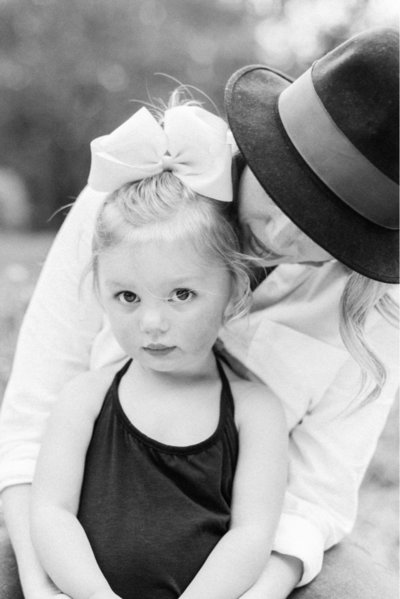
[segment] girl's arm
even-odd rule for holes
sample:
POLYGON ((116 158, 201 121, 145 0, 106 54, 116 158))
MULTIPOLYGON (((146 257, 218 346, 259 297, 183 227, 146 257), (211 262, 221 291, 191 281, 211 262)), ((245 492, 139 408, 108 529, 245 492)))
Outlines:
POLYGON ((91 437, 94 423, 103 402, 106 391, 110 383, 109 372, 84 374, 67 385, 53 411, 43 441, 37 464, 32 490, 31 515, 31 531, 33 543, 43 567, 57 586, 74 599, 117 599, 117 595, 112 592, 97 563, 86 535, 76 516, 78 509, 87 448, 91 437))
POLYGON ((8 523, 8 532, 15 552, 18 557, 18 570, 25 599, 68 599, 66 595, 62 595, 50 580, 41 565, 32 544, 29 531, 30 525, 29 508, 30 504, 31 484, 27 485, 16 485, 5 489, 2 495, 3 511, 8 523))
POLYGON ((239 454, 233 489, 231 525, 229 530, 215 547, 198 573, 181 596, 181 599, 232 599, 239 597, 254 584, 265 566, 269 557, 276 527, 281 511, 287 473, 286 467, 287 431, 282 409, 278 401, 261 385, 240 381, 231 385, 235 398, 235 418, 239 433, 239 454))

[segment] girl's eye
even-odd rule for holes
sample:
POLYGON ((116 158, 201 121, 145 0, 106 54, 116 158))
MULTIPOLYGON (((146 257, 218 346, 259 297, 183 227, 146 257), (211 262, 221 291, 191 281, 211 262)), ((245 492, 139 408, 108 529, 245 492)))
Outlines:
POLYGON ((186 302, 191 300, 195 296, 194 292, 188 289, 184 288, 180 288, 175 290, 172 294, 171 299, 172 301, 183 302, 181 303, 186 302))
POLYGON ((127 291, 125 291, 117 294, 117 299, 123 304, 132 304, 137 302, 138 301, 138 297, 135 293, 127 291))

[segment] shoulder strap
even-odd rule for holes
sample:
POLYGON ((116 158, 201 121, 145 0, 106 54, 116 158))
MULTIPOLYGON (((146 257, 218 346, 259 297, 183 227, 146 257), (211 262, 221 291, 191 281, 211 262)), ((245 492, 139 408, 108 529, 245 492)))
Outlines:
POLYGON ((224 410, 224 416, 227 409, 233 416, 234 412, 234 405, 232 393, 230 384, 221 362, 222 360, 229 369, 229 365, 226 361, 223 356, 215 356, 218 370, 221 381, 222 386, 221 393, 221 410, 224 410))

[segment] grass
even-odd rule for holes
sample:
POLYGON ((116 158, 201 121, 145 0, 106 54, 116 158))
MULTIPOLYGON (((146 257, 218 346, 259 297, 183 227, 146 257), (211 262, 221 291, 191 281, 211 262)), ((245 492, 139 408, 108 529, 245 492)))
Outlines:
MULTIPOLYGON (((377 561, 397 571, 398 557, 399 529, 398 525, 399 483, 399 432, 398 428, 399 402, 395 401, 386 425, 378 444, 376 452, 361 487, 359 516, 352 537, 361 545, 374 555, 377 561)), ((19 326, 32 293, 44 259, 52 240, 49 234, 32 235, 26 234, 9 234, 1 233, 0 268, 0 398, 5 387, 11 369, 13 353, 16 343, 19 326)))

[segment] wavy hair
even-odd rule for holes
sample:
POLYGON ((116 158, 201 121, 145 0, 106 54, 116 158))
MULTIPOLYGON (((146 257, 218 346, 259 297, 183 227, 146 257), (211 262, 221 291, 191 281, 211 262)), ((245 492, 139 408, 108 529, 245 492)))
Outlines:
POLYGON ((361 385, 360 394, 367 389, 369 382, 373 383, 372 388, 363 400, 364 404, 378 397, 386 381, 386 371, 383 363, 367 343, 365 337, 365 325, 369 314, 375 309, 381 314, 383 318, 393 326, 399 326, 399 317, 398 306, 388 292, 392 285, 370 279, 351 270, 340 300, 340 317, 339 328, 342 339, 347 349, 361 367, 361 385))

